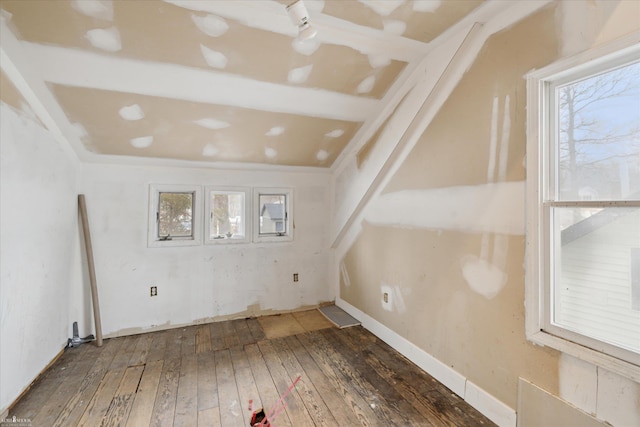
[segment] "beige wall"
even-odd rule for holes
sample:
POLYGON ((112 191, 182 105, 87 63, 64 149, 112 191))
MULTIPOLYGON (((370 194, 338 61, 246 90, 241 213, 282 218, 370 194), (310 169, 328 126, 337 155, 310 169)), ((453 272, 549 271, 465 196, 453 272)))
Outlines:
MULTIPOLYGON (((608 1, 569 1, 555 3, 489 39, 476 60, 381 195, 367 207, 359 236, 341 261, 340 298, 365 313, 452 368, 512 408, 517 406, 519 376, 555 395, 560 395, 564 363, 558 351, 532 345, 525 339, 524 286, 525 237, 524 232, 526 117, 526 92, 524 75, 530 70, 543 67, 560 58, 608 41, 640 28, 639 3, 608 1), (383 292, 389 293, 390 301, 384 304, 383 292)), ((571 379, 580 387, 580 378, 571 379)), ((638 393, 636 384, 629 389, 638 393)))

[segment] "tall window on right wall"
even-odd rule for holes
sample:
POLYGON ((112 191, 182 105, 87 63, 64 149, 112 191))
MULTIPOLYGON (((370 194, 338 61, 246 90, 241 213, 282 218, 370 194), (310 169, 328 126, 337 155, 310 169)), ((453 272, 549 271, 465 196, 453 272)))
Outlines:
POLYGON ((558 62, 528 75, 527 205, 527 336, 534 342, 550 346, 640 381, 640 47, 632 41, 637 36, 558 62))

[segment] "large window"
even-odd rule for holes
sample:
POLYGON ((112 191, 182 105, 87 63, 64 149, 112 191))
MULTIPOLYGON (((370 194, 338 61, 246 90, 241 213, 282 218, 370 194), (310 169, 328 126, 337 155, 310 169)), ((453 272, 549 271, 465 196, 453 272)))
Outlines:
POLYGON ((533 341, 554 347, 636 379, 640 379, 640 308, 638 303, 640 288, 639 266, 640 236, 640 48, 627 40, 553 64, 528 76, 527 213, 527 334, 533 341))

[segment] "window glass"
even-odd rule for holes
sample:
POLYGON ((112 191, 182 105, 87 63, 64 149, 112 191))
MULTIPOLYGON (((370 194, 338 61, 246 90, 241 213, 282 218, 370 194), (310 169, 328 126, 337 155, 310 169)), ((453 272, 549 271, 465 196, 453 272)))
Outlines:
POLYGON ((259 214, 260 218, 259 225, 259 234, 264 235, 285 235, 287 232, 287 201, 286 194, 259 194, 259 214))
POLYGON ((209 239, 245 239, 246 234, 245 205, 245 192, 223 191, 214 191, 210 192, 210 205, 211 209, 210 216, 209 239))
POLYGON ((167 239, 179 237, 184 238, 193 236, 193 221, 194 199, 194 193, 159 192, 158 219, 158 237, 167 239))
POLYGON ((559 200, 615 200, 639 198, 640 190, 640 63, 635 63, 556 87, 558 149, 557 153, 558 187, 559 200))

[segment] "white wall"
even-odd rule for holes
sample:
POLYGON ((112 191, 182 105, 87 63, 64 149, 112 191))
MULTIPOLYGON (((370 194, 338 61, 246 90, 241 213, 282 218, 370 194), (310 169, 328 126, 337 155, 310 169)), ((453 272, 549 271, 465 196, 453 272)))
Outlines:
POLYGON ((19 114, 3 102, 0 106, 0 220, 1 228, 0 251, 0 415, 6 409, 61 350, 71 332, 72 299, 82 301, 78 284, 81 273, 77 213, 77 174, 79 167, 76 158, 67 151, 38 123, 24 114, 19 114))
POLYGON ((330 213, 329 175, 325 172, 252 172, 235 170, 84 164, 82 168, 80 192, 86 195, 96 270, 104 336, 115 336, 230 317, 260 315, 312 306, 334 299, 328 283, 329 250, 326 238, 330 213), (147 248, 148 194, 150 184, 174 184, 293 188, 294 242, 147 248), (150 297, 150 285, 158 286, 158 296, 150 297), (293 273, 299 273, 299 283, 292 282, 293 273))

